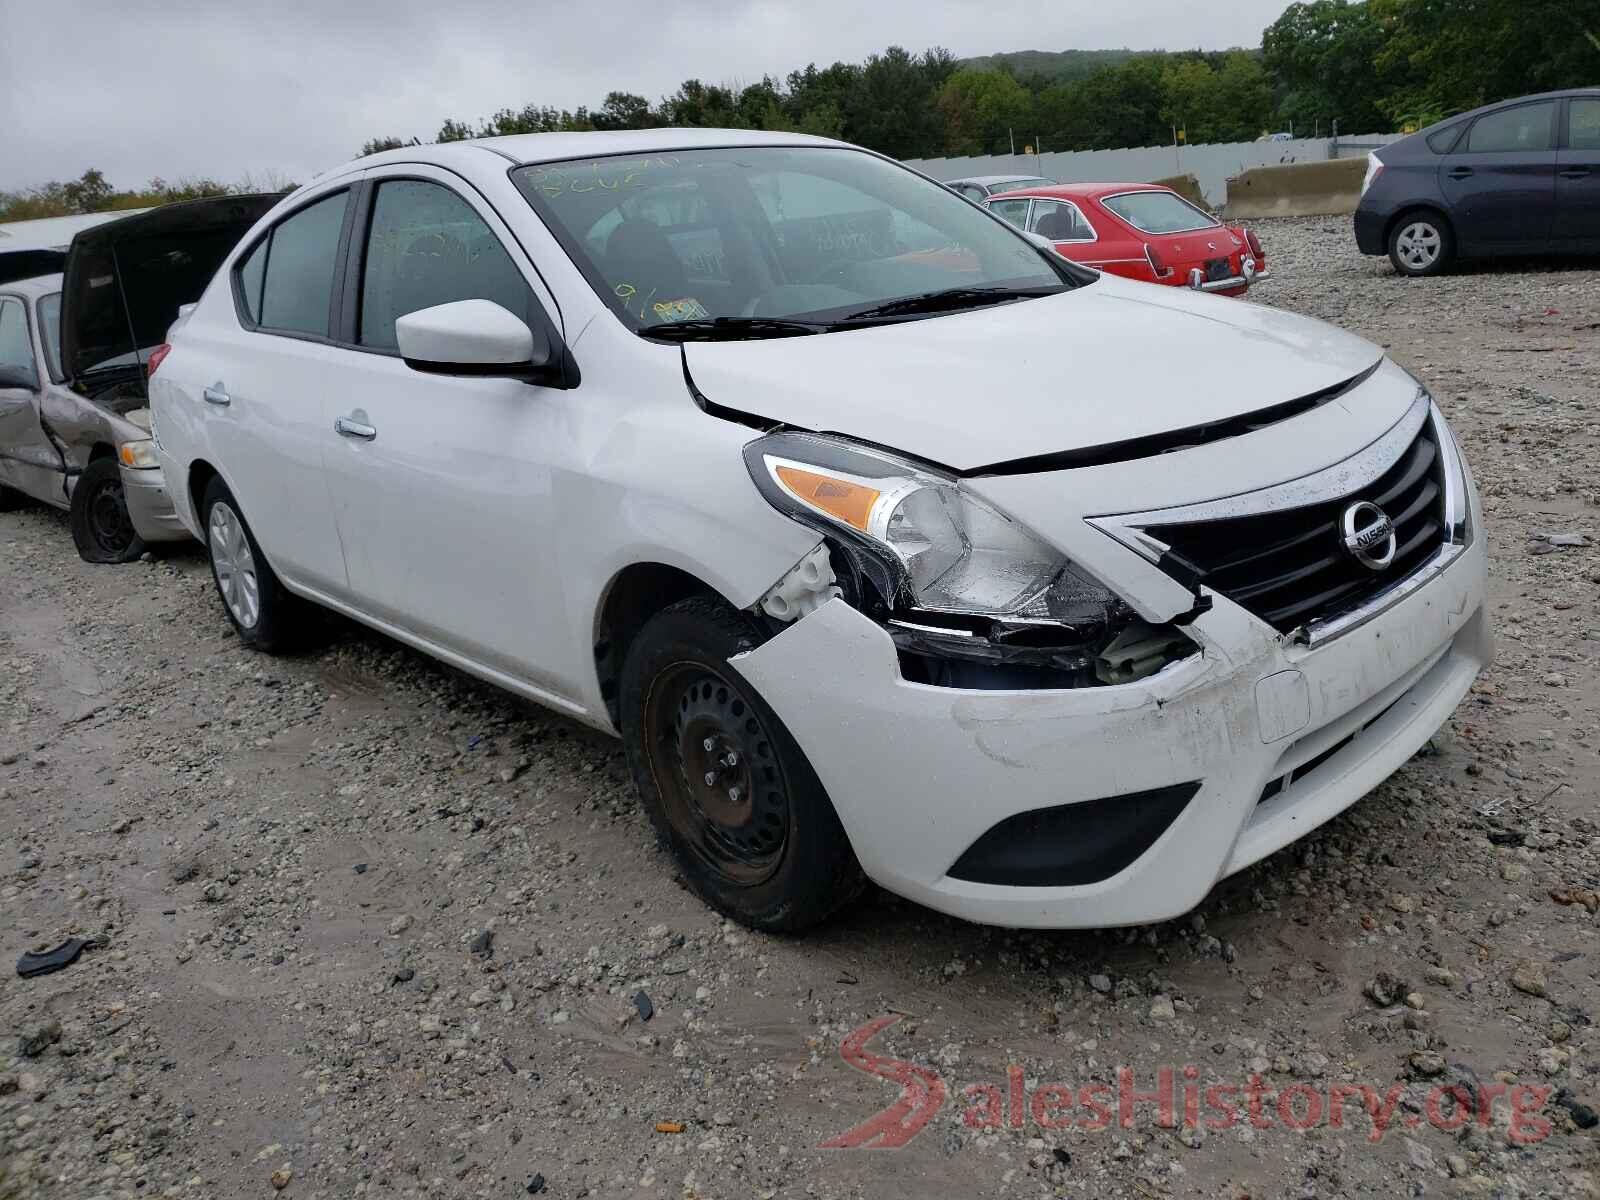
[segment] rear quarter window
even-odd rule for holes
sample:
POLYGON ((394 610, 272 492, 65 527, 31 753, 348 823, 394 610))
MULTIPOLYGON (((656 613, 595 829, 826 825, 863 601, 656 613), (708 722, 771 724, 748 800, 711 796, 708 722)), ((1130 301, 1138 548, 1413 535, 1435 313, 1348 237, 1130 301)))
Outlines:
POLYGON ((1457 125, 1438 130, 1426 137, 1426 143, 1430 150, 1436 154, 1446 154, 1451 151, 1460 135, 1462 126, 1457 125))

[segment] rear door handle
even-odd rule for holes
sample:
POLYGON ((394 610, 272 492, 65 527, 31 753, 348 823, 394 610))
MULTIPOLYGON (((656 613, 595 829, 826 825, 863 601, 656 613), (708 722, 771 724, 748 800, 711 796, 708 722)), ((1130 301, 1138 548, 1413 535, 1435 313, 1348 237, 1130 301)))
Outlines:
POLYGON ((375 439, 377 431, 373 426, 344 417, 337 417, 334 423, 334 430, 341 436, 369 441, 375 439))
POLYGON ((203 389, 203 397, 206 402, 218 406, 225 407, 231 405, 231 398, 220 381, 203 389))
POLYGON ((1562 177, 1571 180, 1580 179, 1589 176, 1592 172, 1590 168, 1586 167, 1574 167, 1562 169, 1560 173, 1562 177))
POLYGON ((1459 180, 1467 178, 1473 175, 1473 170, 1469 167, 1457 167, 1449 170, 1448 177, 1454 180, 1459 180))

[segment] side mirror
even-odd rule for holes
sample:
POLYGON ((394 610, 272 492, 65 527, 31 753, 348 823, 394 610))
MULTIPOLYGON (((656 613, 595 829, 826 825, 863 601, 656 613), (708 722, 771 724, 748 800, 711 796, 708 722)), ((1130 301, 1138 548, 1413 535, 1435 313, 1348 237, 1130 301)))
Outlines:
POLYGON ((39 381, 31 368, 13 364, 0 364, 0 388, 20 389, 32 392, 39 392, 39 381))
POLYGON ((552 364, 551 346, 522 320, 497 303, 482 299, 470 299, 434 306, 400 316, 395 324, 399 353, 408 366, 417 371, 439 374, 532 378, 540 375, 552 364))

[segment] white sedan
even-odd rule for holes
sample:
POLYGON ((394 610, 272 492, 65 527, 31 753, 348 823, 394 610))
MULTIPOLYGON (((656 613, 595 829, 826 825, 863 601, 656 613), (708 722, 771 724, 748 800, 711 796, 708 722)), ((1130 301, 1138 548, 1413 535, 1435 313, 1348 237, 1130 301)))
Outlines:
POLYGON ((1063 927, 1151 922, 1187 911, 1217 882, 1332 818, 1405 762, 1449 715, 1489 656, 1481 518, 1468 472, 1444 419, 1422 386, 1370 344, 1315 321, 1215 297, 1102 276, 1061 260, 991 214, 881 155, 823 139, 746 131, 657 130, 528 136, 404 148, 346 164, 289 195, 246 236, 170 341, 151 382, 158 452, 184 522, 208 544, 221 601, 247 644, 275 652, 303 636, 308 604, 335 609, 473 674, 621 737, 646 807, 691 884, 716 907, 759 929, 800 929, 836 911, 869 879, 937 909, 1000 925, 1063 927))

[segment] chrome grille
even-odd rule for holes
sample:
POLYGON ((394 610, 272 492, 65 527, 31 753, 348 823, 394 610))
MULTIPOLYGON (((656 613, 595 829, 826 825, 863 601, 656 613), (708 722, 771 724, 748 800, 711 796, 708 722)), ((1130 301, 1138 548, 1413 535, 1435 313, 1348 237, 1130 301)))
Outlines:
POLYGON ((1353 609, 1420 568, 1437 552, 1447 537, 1443 456, 1432 421, 1426 421, 1399 460, 1372 483, 1338 499, 1273 512, 1212 520, 1148 526, 1148 532, 1171 548, 1161 562, 1171 572, 1193 579, 1228 597, 1282 632, 1353 609), (1373 572, 1344 550, 1340 525, 1345 510, 1358 501, 1373 502, 1389 516, 1396 530, 1396 554, 1384 570, 1373 572))

